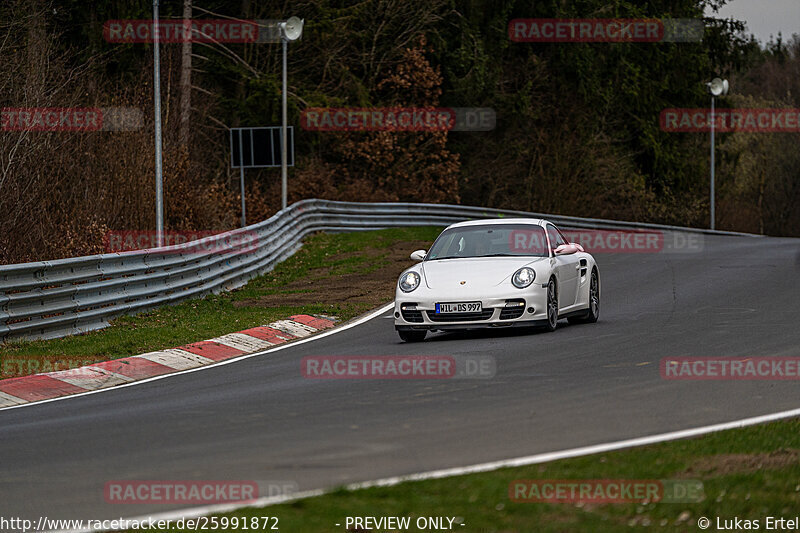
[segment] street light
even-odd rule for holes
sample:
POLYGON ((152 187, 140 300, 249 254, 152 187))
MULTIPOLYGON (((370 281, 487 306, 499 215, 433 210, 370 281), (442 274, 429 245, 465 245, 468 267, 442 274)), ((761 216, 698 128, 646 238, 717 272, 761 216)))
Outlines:
POLYGON ((282 199, 282 209, 287 208, 287 147, 288 143, 287 128, 287 54, 288 42, 295 41, 301 37, 303 28, 304 20, 293 16, 287 20, 279 23, 283 51, 282 72, 282 128, 281 157, 282 199))
POLYGON ((716 120, 715 113, 715 98, 722 95, 727 95, 729 88, 729 82, 725 79, 715 78, 706 84, 711 97, 711 137, 710 160, 710 228, 715 230, 715 124, 716 120))

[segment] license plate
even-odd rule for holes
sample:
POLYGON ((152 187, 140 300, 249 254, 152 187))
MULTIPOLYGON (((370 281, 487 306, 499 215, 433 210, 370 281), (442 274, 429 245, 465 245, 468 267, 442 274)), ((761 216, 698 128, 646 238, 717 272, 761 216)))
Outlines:
POLYGON ((480 313, 482 310, 482 306, 481 302, 465 302, 461 303, 436 303, 436 313, 439 314, 466 313, 480 313))

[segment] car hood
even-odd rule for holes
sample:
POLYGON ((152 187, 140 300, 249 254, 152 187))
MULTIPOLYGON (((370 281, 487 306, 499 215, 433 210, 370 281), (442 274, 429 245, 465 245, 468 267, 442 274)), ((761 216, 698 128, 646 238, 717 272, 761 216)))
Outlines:
POLYGON ((521 267, 532 265, 547 258, 515 257, 487 257, 483 258, 465 258, 436 260, 423 262, 422 269, 427 287, 433 289, 447 289, 461 286, 463 281, 467 286, 475 288, 487 288, 499 285, 521 267))

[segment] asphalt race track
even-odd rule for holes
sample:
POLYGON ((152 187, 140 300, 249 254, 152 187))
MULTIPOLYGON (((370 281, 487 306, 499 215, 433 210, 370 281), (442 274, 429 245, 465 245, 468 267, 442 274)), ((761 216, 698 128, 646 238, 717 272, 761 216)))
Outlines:
POLYGON ((800 391, 793 381, 667 381, 660 377, 659 360, 672 356, 800 356, 800 240, 706 235, 702 252, 638 254, 597 254, 602 283, 601 322, 571 327, 563 320, 555 333, 503 331, 435 335, 421 344, 401 344, 386 313, 354 328, 317 340, 233 363, 92 395, 0 411, 0 516, 98 519, 139 516, 187 506, 106 504, 103 486, 110 480, 249 480, 294 482, 302 490, 491 461, 690 428, 800 407, 800 391), (300 358, 311 355, 492 355, 498 369, 493 379, 397 380, 312 380, 301 377, 300 358))

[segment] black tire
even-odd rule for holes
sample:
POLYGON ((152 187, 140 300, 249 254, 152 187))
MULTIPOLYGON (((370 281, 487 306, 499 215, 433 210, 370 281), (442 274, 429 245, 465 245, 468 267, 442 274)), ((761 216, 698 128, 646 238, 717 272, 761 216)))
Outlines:
POLYGON ((558 292, 557 285, 554 278, 551 278, 547 287, 547 322, 544 327, 546 331, 551 332, 556 330, 558 319, 558 292))
POLYGON ((405 342, 419 342, 424 340, 426 336, 427 332, 426 330, 398 330, 398 333, 401 339, 405 342))
POLYGON ((600 286, 599 275, 596 269, 593 269, 591 275, 589 291, 589 307, 585 315, 581 316, 572 317, 568 319, 571 324, 578 324, 593 323, 597 322, 599 318, 600 302, 600 286))

